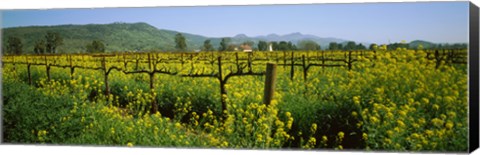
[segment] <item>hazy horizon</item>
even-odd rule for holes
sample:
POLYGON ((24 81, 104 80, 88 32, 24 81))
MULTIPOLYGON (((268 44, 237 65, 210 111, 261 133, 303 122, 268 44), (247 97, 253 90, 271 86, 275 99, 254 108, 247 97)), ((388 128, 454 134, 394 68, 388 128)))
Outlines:
POLYGON ((416 40, 423 40, 438 43, 468 43, 468 2, 416 2, 412 3, 374 3, 289 5, 267 5, 233 6, 163 7, 128 8, 65 9, 33 10, 2 10, 2 28, 33 26, 74 25, 97 24, 108 24, 116 22, 132 23, 145 22, 157 28, 176 31, 209 37, 233 37, 239 34, 244 34, 250 37, 265 36, 270 34, 285 35, 295 33, 313 35, 324 38, 335 38, 363 42, 384 44, 404 41, 409 42, 416 40))

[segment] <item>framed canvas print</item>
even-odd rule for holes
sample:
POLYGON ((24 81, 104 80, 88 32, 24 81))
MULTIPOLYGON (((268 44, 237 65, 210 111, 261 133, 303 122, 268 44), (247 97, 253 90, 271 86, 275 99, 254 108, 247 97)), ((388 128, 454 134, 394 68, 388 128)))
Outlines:
POLYGON ((233 151, 237 150, 357 152, 444 153, 469 153, 478 148, 479 137, 478 48, 479 13, 476 4, 468 1, 454 1, 426 2, 313 3, 281 4, 163 6, 90 8, 1 9, 1 46, 2 144, 31 146, 112 147, 123 149, 137 148, 162 149, 178 148, 187 150, 200 149, 233 151))

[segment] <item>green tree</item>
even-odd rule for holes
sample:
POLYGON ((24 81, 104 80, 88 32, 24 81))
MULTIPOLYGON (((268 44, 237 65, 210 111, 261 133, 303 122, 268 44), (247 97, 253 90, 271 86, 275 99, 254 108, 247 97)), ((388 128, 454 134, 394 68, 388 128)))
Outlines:
POLYGON ((96 40, 92 41, 92 43, 87 45, 86 48, 87 52, 90 53, 98 53, 102 52, 101 53, 105 52, 105 46, 103 42, 99 40, 96 40))
POLYGON ((17 37, 13 36, 12 36, 8 38, 7 45, 6 47, 7 53, 19 55, 22 53, 22 49, 23 47, 21 39, 17 37))
POLYGON ((395 50, 399 49, 408 48, 409 44, 405 43, 392 43, 387 45, 387 50, 395 50))
POLYGON ((374 43, 370 45, 369 48, 371 50, 376 50, 378 47, 378 45, 374 43))
POLYGON ((187 46, 185 38, 181 33, 177 33, 175 37, 175 42, 176 44, 175 48, 179 51, 186 51, 187 46))
POLYGON ((45 36, 46 43, 45 45, 47 54, 48 53, 57 53, 57 47, 63 44, 63 39, 59 33, 57 32, 47 32, 47 34, 45 36))
POLYGON ((363 44, 359 43, 356 47, 357 50, 365 50, 366 48, 363 44))
POLYGON ((292 42, 289 41, 287 44, 289 50, 297 50, 296 44, 295 46, 292 42))
POLYGON ((278 50, 283 51, 291 50, 290 49, 290 47, 289 47, 287 42, 285 41, 280 41, 278 45, 278 50))
POLYGON ((339 50, 340 48, 339 49, 339 44, 335 42, 330 42, 329 44, 329 48, 327 49, 332 50, 339 50))
POLYGON ((346 47, 345 45, 344 50, 355 50, 356 48, 357 47, 355 42, 353 41, 349 41, 348 43, 347 41, 346 47))
POLYGON ((210 40, 205 40, 203 46, 203 51, 213 51, 214 49, 210 42, 212 41, 210 40))
POLYGON ((272 43, 271 41, 272 49, 273 51, 277 51, 279 48, 279 43, 274 41, 272 43))
POLYGON ((268 43, 265 41, 259 41, 257 45, 258 46, 258 50, 261 51, 267 51, 268 49, 268 43))
POLYGON ((229 37, 225 37, 224 39, 223 37, 220 43, 219 51, 224 51, 228 50, 229 46, 228 46, 231 40, 229 37))
POLYGON ((45 41, 43 40, 39 40, 35 42, 34 51, 35 54, 44 54, 46 52, 45 41))
POLYGON ((303 40, 299 42, 300 49, 305 50, 312 51, 316 50, 320 50, 320 45, 319 45, 315 42, 311 40, 303 40))

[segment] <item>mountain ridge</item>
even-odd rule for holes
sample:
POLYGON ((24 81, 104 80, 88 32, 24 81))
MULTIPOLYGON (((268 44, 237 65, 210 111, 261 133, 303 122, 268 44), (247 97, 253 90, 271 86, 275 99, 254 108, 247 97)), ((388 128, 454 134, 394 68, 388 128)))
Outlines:
MULTIPOLYGON (((27 26, 2 28, 3 34, 2 36, 3 44, 6 45, 7 38, 11 36, 19 37, 22 41, 23 45, 23 52, 32 53, 36 41, 43 39, 45 34, 50 31, 57 32, 63 37, 64 43, 58 49, 60 53, 80 53, 86 51, 85 46, 95 40, 100 40, 106 43, 106 52, 119 51, 176 51, 174 38, 177 33, 181 33, 185 36, 187 44, 187 50, 191 51, 201 49, 205 40, 209 39, 216 50, 218 48, 221 40, 221 37, 209 37, 190 33, 186 33, 173 30, 161 29, 144 22, 129 23, 123 22, 116 22, 105 24, 88 24, 80 25, 72 24, 37 26, 27 26)), ((259 41, 289 41, 295 44, 302 40, 311 40, 318 43, 324 50, 330 42, 336 42, 342 44, 346 44, 349 40, 342 39, 331 37, 324 38, 309 34, 303 34, 299 32, 294 32, 284 35, 274 34, 276 33, 251 37, 241 33, 231 37, 231 44, 241 44, 246 41, 255 41, 254 48, 259 41)), ((361 43, 368 47, 369 43, 361 43)), ((1 48, 5 51, 5 46, 1 48)))

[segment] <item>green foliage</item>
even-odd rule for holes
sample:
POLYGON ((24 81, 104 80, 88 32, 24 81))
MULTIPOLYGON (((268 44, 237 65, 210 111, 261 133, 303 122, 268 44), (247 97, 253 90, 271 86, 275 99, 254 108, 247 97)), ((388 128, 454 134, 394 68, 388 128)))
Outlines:
POLYGON ((37 54, 44 54, 46 50, 46 46, 45 48, 46 45, 44 40, 39 40, 35 42, 34 53, 37 54))
MULTIPOLYGON (((23 53, 35 53, 34 49, 37 42, 41 40, 45 41, 45 35, 48 32, 55 32, 60 34, 63 39, 63 44, 56 49, 57 53, 85 53, 86 49, 85 46, 95 40, 101 40, 109 45, 105 47, 105 52, 134 51, 151 51, 155 50, 166 51, 171 51, 175 50, 175 35, 179 32, 158 29, 145 23, 134 23, 130 24, 126 23, 113 23, 111 24, 100 24, 78 25, 41 26, 36 26, 9 28, 2 29, 3 33, 2 35, 3 45, 7 44, 8 37, 12 36, 16 36, 22 39, 23 43, 23 53)), ((186 50, 201 48, 202 44, 206 37, 184 33, 183 35, 186 39, 186 43, 190 46, 186 50)), ((212 39, 212 44, 219 44, 219 39, 212 39)), ((46 41, 45 44, 45 51, 46 47, 46 41)))
MULTIPOLYGON (((295 76, 290 80, 290 67, 277 67, 278 78, 274 99, 269 107, 261 104, 264 77, 234 77, 225 85, 228 92, 225 96, 221 96, 218 90, 219 82, 211 78, 181 78, 177 76, 157 75, 154 90, 148 89, 148 74, 127 74, 117 71, 110 72, 110 80, 111 96, 107 98, 100 93, 95 99, 86 99, 86 94, 104 89, 101 71, 78 69, 73 78, 69 78, 68 69, 57 68, 52 71, 52 81, 38 80, 39 72, 45 69, 33 70, 34 76, 40 85, 36 88, 24 84, 26 80, 25 67, 17 64, 15 70, 10 63, 3 69, 4 85, 3 89, 5 133, 7 142, 68 144, 121 145, 194 147, 251 148, 317 148, 431 151, 467 151, 468 137, 467 66, 463 64, 442 65, 438 70, 434 68, 432 60, 425 59, 426 53, 422 51, 406 50, 399 52, 387 52, 379 50, 375 60, 360 56, 351 70, 341 67, 310 68, 308 77, 305 81, 299 74, 303 70, 295 69, 295 76), (219 97, 226 97, 228 118, 224 120, 218 119, 221 113, 219 97), (160 113, 144 115, 153 99, 157 101, 160 113)), ((342 58, 344 52, 332 52, 332 58, 342 58)), ((296 55, 304 55, 315 56, 315 52, 295 52, 296 55)), ((264 58, 266 53, 260 52, 254 54, 258 58, 264 58)), ((174 68, 183 68, 181 64, 169 64, 174 68)), ((98 65, 96 61, 88 61, 86 65, 98 65)), ((197 63, 199 69, 210 65, 197 63)), ((234 57, 234 52, 220 55, 234 57)), ((123 65, 112 60, 109 65, 123 65)), ((265 70, 257 65, 254 70, 265 70)), ((211 55, 216 53, 198 53, 211 55)), ((244 56, 248 53, 238 52, 244 56)), ((65 59, 58 60, 68 63, 65 59)))
POLYGON ((316 42, 309 40, 303 40, 299 42, 299 45, 300 49, 310 51, 316 50, 320 50, 321 49, 320 44, 319 46, 316 42))
POLYGON ((86 48, 87 52, 90 53, 101 53, 105 52, 105 46, 103 42, 99 40, 96 40, 92 41, 92 43, 87 45, 86 48))
POLYGON ((63 39, 61 35, 57 32, 47 32, 45 36, 46 43, 45 45, 47 54, 48 53, 57 53, 57 47, 63 44, 63 39))
POLYGON ((181 33, 177 33, 175 37, 175 42, 176 44, 175 48, 179 51, 185 51, 187 47, 186 40, 185 42, 185 38, 181 33))
POLYGON ((400 49, 406 48, 404 49, 408 48, 408 44, 404 43, 391 43, 393 44, 388 44, 387 46, 387 50, 395 50, 399 48, 402 48, 400 49))
POLYGON ((33 88, 23 83, 15 82, 4 82, 2 94, 4 101, 3 111, 4 121, 3 132, 9 134, 4 134, 4 141, 7 141, 11 143, 41 143, 45 142, 50 143, 62 143, 67 139, 79 135, 83 127, 80 122, 81 117, 70 116, 71 120, 68 122, 63 122, 62 118, 67 117, 74 106, 74 100, 68 96, 56 97, 46 96, 33 88))
POLYGON ((339 44, 335 42, 331 42, 330 44, 329 42, 329 48, 327 49, 332 50, 339 50, 339 44))
MULTIPOLYGON (((366 46, 361 43, 357 44, 353 41, 350 41, 346 43, 345 46, 342 46, 342 44, 332 43, 330 45, 335 48, 328 48, 331 50, 343 50, 347 51, 358 50, 366 50, 367 48, 366 46)), ((370 44, 369 48, 370 48, 371 51, 372 49, 371 50, 372 47, 373 45, 377 45, 375 44, 370 44)))
POLYGON ((206 51, 213 51, 214 49, 210 42, 212 41, 210 40, 205 40, 203 45, 203 49, 201 50, 206 51))
POLYGON ((20 39, 20 38, 13 36, 12 36, 8 38, 8 41, 6 47, 7 53, 12 54, 20 55, 22 53, 22 49, 23 45, 21 40, 20 39))
POLYGON ((219 51, 227 51, 232 49, 229 49, 229 46, 231 39, 232 38, 226 37, 224 38, 222 38, 220 44, 219 51))
POLYGON ((273 51, 274 49, 274 51, 279 49, 279 43, 275 41, 273 41, 272 43, 271 41, 272 49, 273 51))
POLYGON ((437 45, 433 43, 425 41, 419 40, 415 40, 409 43, 409 48, 411 49, 415 49, 420 45, 424 46, 423 47, 423 49, 431 49, 436 47, 437 45))
POLYGON ((344 48, 344 50, 348 51, 351 50, 356 50, 357 48, 357 46, 355 42, 354 41, 351 41, 347 42, 347 43, 344 48))
POLYGON ((363 44, 359 43, 356 47, 357 50, 366 50, 367 49, 363 44))
POLYGON ((259 41, 257 47, 258 45, 258 50, 261 51, 267 51, 268 49, 268 45, 266 41, 259 41))
POLYGON ((294 49, 293 45, 294 46, 291 42, 281 41, 278 45, 277 49, 276 50, 284 51, 293 50, 294 50, 294 49))
MULTIPOLYGON (((108 44, 104 51, 109 52, 136 51, 171 51, 176 50, 175 45, 175 37, 178 32, 169 30, 159 29, 146 23, 120 23, 107 24, 71 25, 43 26, 35 26, 8 28, 2 29, 2 45, 8 45, 8 37, 16 37, 22 40, 21 50, 23 54, 35 53, 39 54, 43 51, 49 53, 54 50, 57 53, 85 53, 87 49, 84 47, 93 40, 101 40, 108 44), (50 31, 52 35, 49 37, 53 40, 52 44, 46 40, 46 36, 50 31), (55 42, 57 36, 64 41, 55 42), (56 36, 55 33, 62 34, 56 36)), ((262 45, 261 40, 278 40, 278 37, 268 37, 264 38, 254 37, 252 38, 243 36, 230 38, 227 44, 222 47, 220 46, 222 38, 209 38, 197 35, 182 33, 185 38, 185 43, 189 46, 184 50, 191 50, 202 49, 205 40, 211 40, 212 48, 226 50, 229 44, 241 44, 245 42, 259 42, 257 46, 261 51, 267 50, 268 46, 262 45)), ((416 40, 407 44, 409 49, 416 49, 420 43, 427 49, 437 48, 438 49, 464 49, 468 45, 463 43, 451 44, 437 44, 425 41, 416 40)), ((330 42, 342 42, 341 40, 330 39, 322 40, 318 39, 310 39, 324 48, 330 42)), ((279 42, 272 42, 274 50, 280 50, 279 48, 286 49, 283 47, 279 47, 279 42)), ((287 44, 290 42, 297 42, 299 38, 291 37, 293 38, 286 38, 287 44)), ((362 48, 355 44, 355 48, 349 46, 347 50, 353 50, 357 48, 362 48)), ((338 50, 345 50, 342 44, 338 43, 338 50)), ((296 50, 295 45, 291 43, 290 50, 296 50)), ((2 51, 8 51, 6 46, 2 46, 2 51)), ((397 50, 392 45, 390 49, 397 50)))
POLYGON ((378 45, 374 43, 369 46, 369 50, 376 50, 378 47, 378 45))

